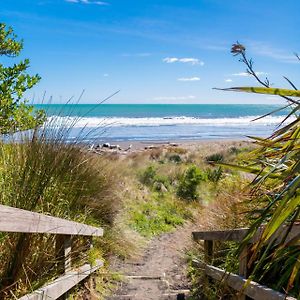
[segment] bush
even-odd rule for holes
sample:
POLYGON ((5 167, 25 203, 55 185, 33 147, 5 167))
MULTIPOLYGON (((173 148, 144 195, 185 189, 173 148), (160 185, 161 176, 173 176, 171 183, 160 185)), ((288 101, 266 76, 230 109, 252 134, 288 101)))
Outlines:
POLYGON ((224 159, 224 155, 221 153, 217 153, 210 155, 205 158, 205 159, 208 163, 213 162, 222 162, 224 159))
POLYGON ((218 169, 207 169, 206 171, 207 175, 207 179, 210 181, 215 183, 218 182, 221 178, 223 174, 223 171, 221 167, 216 168, 218 169))
POLYGON ((153 165, 149 165, 144 171, 140 173, 139 179, 141 183, 145 185, 150 186, 154 183, 154 179, 156 175, 156 169, 153 165))
POLYGON ((170 162, 179 163, 183 162, 182 161, 181 156, 178 154, 174 154, 170 155, 168 159, 169 159, 170 162))
POLYGON ((185 173, 180 180, 177 190, 177 195, 181 198, 188 200, 196 200, 198 197, 197 188, 199 184, 202 180, 205 180, 205 176, 204 176, 199 168, 194 165, 193 165, 187 169, 185 173))
POLYGON ((168 190, 170 183, 169 178, 166 176, 157 174, 156 168, 152 165, 150 165, 140 174, 139 178, 140 182, 152 188, 156 191, 160 192, 164 192, 168 190))

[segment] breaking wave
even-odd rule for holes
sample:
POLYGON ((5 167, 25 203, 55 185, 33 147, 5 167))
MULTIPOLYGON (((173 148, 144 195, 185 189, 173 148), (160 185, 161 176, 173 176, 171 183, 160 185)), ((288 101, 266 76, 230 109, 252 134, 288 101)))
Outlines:
POLYGON ((81 128, 86 127, 90 128, 97 127, 126 127, 169 126, 188 125, 217 126, 215 127, 223 126, 227 127, 246 126, 258 126, 256 125, 274 126, 278 125, 283 120, 283 116, 269 116, 258 120, 252 121, 260 116, 253 116, 230 118, 198 118, 181 116, 183 117, 167 117, 161 118, 157 117, 141 118, 109 117, 79 117, 69 116, 65 117, 57 116, 52 116, 48 118, 48 125, 55 124, 60 124, 69 125, 75 128, 81 128))

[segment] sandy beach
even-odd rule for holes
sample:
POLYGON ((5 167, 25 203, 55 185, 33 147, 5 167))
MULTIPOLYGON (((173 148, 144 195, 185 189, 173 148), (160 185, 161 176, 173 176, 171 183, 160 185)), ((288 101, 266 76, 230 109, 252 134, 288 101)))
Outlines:
POLYGON ((112 141, 105 143, 111 147, 105 147, 104 144, 94 144, 90 149, 91 151, 99 154, 104 153, 118 154, 126 156, 135 153, 155 150, 156 149, 161 149, 159 150, 174 148, 182 148, 188 150, 189 152, 200 151, 207 155, 218 152, 221 152, 230 148, 233 147, 237 148, 250 146, 251 142, 250 139, 246 140, 230 139, 217 139, 215 140, 210 139, 206 140, 184 140, 162 141, 153 140, 145 141, 112 141))

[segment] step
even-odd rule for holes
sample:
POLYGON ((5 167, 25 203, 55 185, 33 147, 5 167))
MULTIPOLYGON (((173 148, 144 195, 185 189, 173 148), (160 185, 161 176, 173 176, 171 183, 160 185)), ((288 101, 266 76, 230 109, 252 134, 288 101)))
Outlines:
MULTIPOLYGON (((189 292, 191 291, 187 290, 174 290, 167 293, 160 295, 159 294, 156 300, 188 300, 189 292)), ((146 300, 149 298, 141 298, 140 296, 132 295, 115 295, 117 296, 112 296, 106 299, 109 300, 146 300)))

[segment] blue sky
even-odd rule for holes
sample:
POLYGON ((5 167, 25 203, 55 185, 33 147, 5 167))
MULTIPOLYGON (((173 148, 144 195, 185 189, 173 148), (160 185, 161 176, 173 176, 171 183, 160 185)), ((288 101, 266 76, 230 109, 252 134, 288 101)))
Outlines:
POLYGON ((48 97, 53 96, 53 101, 65 103, 71 96, 78 97, 84 88, 85 92, 80 103, 95 103, 118 90, 121 92, 108 103, 281 103, 275 98, 217 91, 211 88, 256 84, 254 80, 244 75, 245 68, 230 52, 231 44, 238 40, 246 46, 249 56, 255 59, 255 68, 263 78, 267 75, 274 86, 288 87, 282 76, 287 76, 297 84, 297 77, 300 65, 292 53, 300 51, 299 18, 300 0, 233 0, 102 0, 1 0, 0 21, 12 26, 19 37, 24 39, 24 50, 22 56, 31 59, 31 73, 39 73, 43 80, 28 94, 39 102, 45 90, 48 97))

